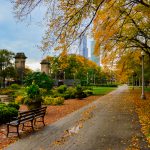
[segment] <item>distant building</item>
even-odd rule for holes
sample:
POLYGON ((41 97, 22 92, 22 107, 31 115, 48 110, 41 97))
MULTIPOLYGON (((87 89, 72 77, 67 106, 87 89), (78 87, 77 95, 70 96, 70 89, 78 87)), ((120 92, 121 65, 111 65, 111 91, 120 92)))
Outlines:
POLYGON ((25 61, 27 57, 26 57, 24 53, 17 53, 14 58, 15 58, 15 68, 18 69, 23 69, 24 71, 25 67, 25 61))
POLYGON ((98 65, 100 66, 100 56, 96 56, 94 55, 94 51, 95 41, 91 41, 91 55, 90 59, 98 65))
POLYGON ((41 72, 43 72, 48 75, 49 75, 50 71, 49 73, 50 67, 50 63, 46 60, 42 60, 40 64, 41 64, 41 72))
POLYGON ((79 55, 84 56, 86 58, 88 58, 88 52, 87 43, 87 39, 86 35, 83 35, 81 39, 81 43, 79 47, 79 55))
POLYGON ((27 58, 23 52, 19 53, 17 53, 14 58, 15 58, 15 67, 17 71, 18 77, 18 79, 19 83, 23 83, 23 81, 25 73, 25 64, 26 58, 27 58))

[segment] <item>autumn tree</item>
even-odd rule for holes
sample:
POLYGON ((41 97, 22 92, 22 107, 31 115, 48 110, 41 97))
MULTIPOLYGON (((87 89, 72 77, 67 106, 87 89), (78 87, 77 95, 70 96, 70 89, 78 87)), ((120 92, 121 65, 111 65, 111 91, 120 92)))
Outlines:
POLYGON ((95 77, 95 81, 98 81, 98 78, 100 81, 101 69, 96 63, 89 60, 82 56, 74 54, 69 54, 63 53, 56 57, 46 56, 48 57, 44 58, 50 62, 50 70, 52 78, 58 77, 58 75, 60 71, 64 73, 65 73, 65 78, 68 79, 79 79, 81 81, 85 80, 83 81, 87 82, 87 73, 88 75, 89 82, 93 83, 95 77))
POLYGON ((43 44, 43 48, 49 48, 53 42, 51 39, 52 38, 56 37, 61 45, 65 44, 67 48, 77 37, 78 37, 85 33, 88 28, 94 21, 97 27, 94 31, 102 31, 98 29, 102 29, 106 32, 100 35, 97 34, 97 38, 95 38, 98 46, 101 40, 102 38, 106 44, 107 40, 113 37, 114 33, 119 33, 114 37, 126 41, 125 45, 130 41, 135 44, 131 44, 130 46, 135 46, 142 47, 146 53, 150 53, 149 50, 148 40, 149 40, 149 28, 149 11, 150 3, 148 0, 142 1, 144 0, 136 0, 132 1, 124 0, 116 1, 118 0, 81 0, 61 0, 57 1, 51 0, 47 1, 41 0, 15 0, 15 6, 17 17, 21 18, 31 13, 34 8, 43 3, 46 3, 47 9, 48 24, 48 28, 44 38, 43 44), (132 37, 130 32, 125 32, 125 30, 129 30, 132 29, 133 35, 132 37), (146 41, 140 40, 142 39, 137 37, 142 36, 146 41), (125 38, 124 35, 128 35, 125 38), (110 31, 108 36, 108 31, 110 31))
POLYGON ((45 3, 47 8, 47 13, 46 11, 48 21, 47 30, 43 39, 42 45, 41 47, 43 50, 48 49, 55 45, 58 49, 66 50, 77 38, 81 37, 90 28, 92 28, 92 34, 96 42, 95 49, 95 55, 102 55, 103 61, 102 59, 103 64, 109 65, 109 66, 113 64, 118 65, 118 61, 123 63, 126 61, 124 58, 128 59, 131 57, 125 57, 132 55, 132 53, 138 54, 137 51, 144 51, 150 57, 150 0, 135 0, 131 1, 127 0, 89 0, 58 0, 57 2, 53 0, 46 1, 42 0, 16 0, 15 7, 16 13, 19 18, 22 18, 27 15, 31 13, 34 8, 43 3, 45 3), (58 42, 56 45, 56 41, 58 42))

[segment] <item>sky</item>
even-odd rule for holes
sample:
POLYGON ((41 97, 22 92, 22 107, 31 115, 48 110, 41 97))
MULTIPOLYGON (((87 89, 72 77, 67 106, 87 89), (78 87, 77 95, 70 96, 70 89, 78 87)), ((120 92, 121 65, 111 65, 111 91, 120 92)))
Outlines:
MULTIPOLYGON (((9 1, 11 0, 0 0, 0 49, 9 49, 7 50, 12 51, 15 53, 20 52, 24 52, 27 57, 26 62, 26 66, 30 67, 33 70, 40 70, 40 63, 43 58, 50 53, 43 54, 37 46, 41 44, 40 43, 44 34, 45 29, 46 29, 44 25, 41 23, 44 16, 45 15, 43 15, 45 11, 44 7, 38 7, 32 14, 32 15, 22 22, 17 20, 14 16, 13 9, 13 4, 9 1)), ((91 46, 89 45, 90 41, 88 39, 88 47, 91 46)))

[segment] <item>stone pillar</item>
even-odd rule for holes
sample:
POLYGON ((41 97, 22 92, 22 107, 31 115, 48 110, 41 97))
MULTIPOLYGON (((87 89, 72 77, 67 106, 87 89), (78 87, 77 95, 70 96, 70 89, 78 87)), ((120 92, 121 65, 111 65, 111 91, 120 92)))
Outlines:
POLYGON ((49 61, 45 60, 42 60, 40 64, 41 64, 41 72, 43 72, 48 75, 49 75, 50 71, 49 73, 50 68, 50 64, 49 61))
POLYGON ((15 60, 15 68, 18 69, 23 69, 24 71, 25 67, 25 61, 27 57, 26 57, 24 53, 17 53, 15 57, 14 56, 15 60))
POLYGON ((24 76, 25 70, 25 61, 27 57, 26 57, 24 53, 20 52, 22 53, 17 53, 14 58, 15 58, 15 67, 17 71, 19 79, 18 77, 18 79, 22 84, 24 76))

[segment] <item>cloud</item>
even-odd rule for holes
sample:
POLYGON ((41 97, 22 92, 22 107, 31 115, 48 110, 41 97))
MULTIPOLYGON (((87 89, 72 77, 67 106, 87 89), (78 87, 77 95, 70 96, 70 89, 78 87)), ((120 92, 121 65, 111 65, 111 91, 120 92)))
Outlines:
POLYGON ((26 63, 26 67, 28 67, 35 71, 40 71, 40 66, 41 68, 40 62, 34 61, 30 59, 28 59, 26 63))
POLYGON ((33 16, 35 17, 32 17, 31 21, 21 22, 16 22, 16 18, 15 20, 14 15, 12 12, 13 11, 12 7, 12 3, 10 3, 10 1, 5 0, 1 0, 0 7, 0 49, 7 49, 16 53, 19 52, 24 52, 27 57, 27 64, 31 69, 40 68, 40 61, 46 56, 38 49, 37 45, 39 45, 40 44, 45 27, 41 24, 39 26, 38 22, 40 22, 44 13, 45 9, 42 7, 39 8, 33 12, 33 16))

